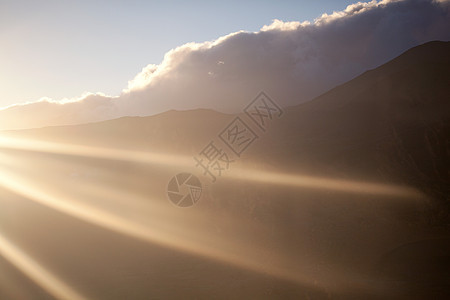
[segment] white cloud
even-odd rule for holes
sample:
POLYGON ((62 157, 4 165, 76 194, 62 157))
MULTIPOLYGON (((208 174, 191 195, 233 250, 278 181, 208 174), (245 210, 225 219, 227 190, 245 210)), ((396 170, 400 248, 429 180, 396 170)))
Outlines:
POLYGON ((264 25, 261 29, 261 31, 271 31, 275 30, 282 31, 289 31, 296 30, 300 27, 304 27, 312 24, 308 21, 305 21, 301 23, 297 21, 285 22, 281 21, 283 20, 274 19, 271 25, 264 25))
POLYGON ((159 66, 154 64, 149 64, 148 66, 144 67, 140 73, 133 79, 128 82, 128 88, 123 91, 125 92, 129 92, 132 90, 136 90, 141 89, 145 87, 150 83, 152 78, 154 78, 159 66))
POLYGON ((312 23, 274 21, 257 32, 236 32, 213 41, 186 44, 169 51, 160 65, 148 65, 133 79, 117 98, 96 94, 85 95, 80 99, 62 104, 47 101, 12 107, 0 112, 0 128, 20 128, 99 121, 126 115, 149 115, 172 109, 210 108, 226 112, 237 112, 262 89, 284 106, 293 105, 309 100, 335 86, 345 82, 367 70, 376 67, 412 47, 431 40, 450 40, 450 2, 439 0, 382 0, 384 1, 359 2, 351 5, 342 11, 322 15, 312 23))

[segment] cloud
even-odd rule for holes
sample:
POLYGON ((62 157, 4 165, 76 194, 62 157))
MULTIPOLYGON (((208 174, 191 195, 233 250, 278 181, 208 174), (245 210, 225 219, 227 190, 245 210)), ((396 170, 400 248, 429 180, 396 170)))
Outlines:
POLYGON ((61 104, 47 101, 15 106, 0 111, 0 129, 23 128, 99 121, 128 115, 137 116, 151 115, 172 109, 182 110, 200 108, 208 108, 226 112, 237 112, 260 91, 264 90, 283 106, 289 106, 308 101, 335 86, 343 83, 369 69, 375 68, 412 47, 433 40, 450 40, 450 1, 436 0, 382 0, 384 1, 359 2, 348 6, 345 10, 323 15, 312 22, 285 22, 275 19, 272 24, 264 26, 257 32, 236 32, 205 43, 189 43, 169 51, 160 65, 148 65, 132 80, 119 96, 113 97, 97 94, 90 94, 79 99, 61 104))
POLYGON ((291 31, 296 30, 300 27, 305 27, 311 25, 310 21, 305 21, 301 23, 297 21, 287 22, 283 22, 282 20, 274 19, 271 25, 264 25, 261 29, 261 31, 271 31, 275 30, 282 31, 291 31))

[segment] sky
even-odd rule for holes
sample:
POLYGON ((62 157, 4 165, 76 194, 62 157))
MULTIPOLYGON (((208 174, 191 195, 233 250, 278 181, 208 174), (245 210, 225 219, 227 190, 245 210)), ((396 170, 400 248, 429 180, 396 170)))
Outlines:
POLYGON ((74 6, 69 2, 61 1, 38 7, 2 4, 1 29, 2 41, 9 41, 1 48, 0 93, 4 109, 0 109, 0 130, 89 123, 127 116, 150 116, 170 110, 210 109, 227 113, 236 113, 260 92, 264 91, 282 107, 294 106, 311 100, 327 91, 387 62, 413 47, 433 40, 450 41, 450 0, 374 0, 369 2, 339 3, 343 8, 333 9, 337 2, 308 4, 224 4, 217 3, 184 7, 174 4, 140 6, 135 2, 108 5, 104 2, 74 6))
POLYGON ((55 100, 78 97, 85 92, 100 92, 113 96, 118 95, 131 79, 147 64, 160 64, 166 52, 185 43, 209 41, 239 30, 255 31, 277 19, 285 21, 312 21, 323 13, 331 13, 345 8, 352 0, 242 1, 103 1, 48 1, 0 0, 0 88, 0 108, 13 104, 39 100, 45 96, 55 100))

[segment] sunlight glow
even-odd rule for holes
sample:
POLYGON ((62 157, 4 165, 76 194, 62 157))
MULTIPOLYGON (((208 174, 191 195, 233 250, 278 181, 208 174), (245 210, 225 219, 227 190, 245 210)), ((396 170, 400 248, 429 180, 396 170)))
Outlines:
POLYGON ((114 160, 129 161, 152 164, 170 165, 184 167, 192 167, 192 158, 161 153, 154 153, 138 151, 123 150, 106 148, 77 145, 66 144, 28 139, 22 139, 0 136, 0 148, 32 151, 68 155, 94 158, 114 160))
POLYGON ((422 198, 425 196, 416 189, 406 186, 392 185, 368 182, 351 180, 345 180, 322 177, 317 177, 300 174, 289 174, 277 172, 264 172, 257 170, 246 170, 242 169, 233 174, 234 179, 286 186, 292 186, 300 188, 317 189, 360 194, 365 194, 403 198, 414 199, 422 198))
MULTIPOLYGON (((330 288, 329 283, 349 282, 361 289, 374 289, 352 274, 336 270, 322 274, 320 279, 289 264, 289 257, 277 257, 274 253, 264 251, 257 245, 247 242, 233 242, 225 237, 212 242, 208 234, 195 233, 195 226, 190 228, 171 220, 156 217, 153 224, 142 223, 138 220, 121 215, 120 210, 112 211, 110 205, 96 206, 93 200, 97 198, 124 199, 138 199, 139 195, 131 194, 126 190, 112 192, 115 187, 102 186, 101 182, 86 182, 79 186, 79 191, 90 194, 85 196, 75 193, 68 192, 63 181, 54 189, 51 185, 55 179, 50 173, 42 178, 36 174, 36 166, 39 171, 45 166, 52 171, 52 166, 40 161, 33 163, 35 166, 29 166, 22 160, 8 154, 0 156, 0 186, 27 199, 83 221, 115 232, 169 248, 196 255, 289 281, 316 287, 321 286, 330 288)), ((246 169, 236 165, 229 174, 231 179, 235 180, 264 183, 299 188, 307 188, 396 197, 416 198, 422 196, 416 190, 406 187, 365 182, 316 177, 297 174, 289 174, 246 169)), ((0 141, 0 148, 13 149, 112 160, 118 160, 183 168, 192 167, 194 161, 189 157, 162 154, 64 144, 3 137, 0 141)), ((153 208, 152 215, 166 215, 165 208, 155 204, 157 199, 146 199, 153 208)), ((66 168, 64 160, 53 167, 66 168)), ((195 218, 202 219, 201 215, 194 214, 195 218)), ((309 264, 305 260, 304 267, 309 264)))
POLYGON ((23 252, 0 234, 0 255, 2 256, 37 284, 57 299, 81 300, 86 298, 81 295, 44 268, 23 252))
POLYGON ((104 211, 85 204, 77 203, 66 196, 60 195, 51 195, 42 191, 31 182, 23 179, 8 172, 0 171, 0 186, 28 199, 89 223, 99 226, 103 228, 146 241, 185 252, 223 262, 235 265, 235 266, 299 283, 312 285, 312 279, 307 276, 294 271, 270 264, 270 257, 256 257, 255 255, 258 251, 251 252, 239 245, 240 249, 229 249, 224 250, 206 242, 194 241, 187 239, 182 236, 175 236, 150 228, 113 214, 104 211))
MULTIPOLYGON (((277 172, 243 168, 239 168, 239 166, 233 166, 233 171, 226 175, 234 179, 288 186, 292 186, 301 188, 320 189, 361 194, 367 194, 417 199, 425 196, 416 189, 411 187, 377 183, 312 176, 301 174, 289 174, 277 172)), ((150 164, 157 164, 167 166, 175 166, 181 168, 192 168, 194 164, 192 157, 188 156, 149 152, 124 150, 77 145, 71 145, 52 142, 13 138, 0 136, 0 148, 14 149, 87 157, 103 159, 127 161, 150 164)))
MULTIPOLYGON (((209 259, 270 276, 300 284, 317 287, 321 286, 332 290, 328 283, 347 282, 351 280, 353 285, 363 289, 372 289, 354 275, 347 272, 329 271, 325 274, 320 274, 320 278, 305 271, 310 265, 309 261, 299 261, 299 257, 295 258, 296 264, 302 264, 302 269, 292 264, 293 260, 288 257, 281 257, 275 252, 245 240, 237 240, 228 236, 213 237, 204 231, 197 231, 198 227, 194 226, 186 226, 182 224, 195 224, 194 222, 178 223, 176 219, 170 218, 155 218, 154 222, 150 224, 141 223, 138 219, 124 217, 119 211, 112 212, 108 206, 97 207, 90 201, 107 191, 106 195, 111 195, 111 191, 102 187, 94 188, 87 186, 87 191, 95 192, 87 203, 79 199, 63 187, 59 190, 50 187, 49 183, 45 184, 46 179, 38 178, 32 173, 24 169, 17 171, 7 171, 7 166, 21 162, 10 157, 4 157, 4 161, 0 161, 2 167, 0 171, 0 186, 27 199, 88 223, 128 236, 169 248, 209 259)), ((164 210, 155 206, 151 215, 165 214, 164 210)), ((234 220, 235 226, 245 226, 245 220, 234 220)), ((122 191, 122 199, 129 199, 136 196, 126 195, 126 191, 122 191)), ((200 214, 194 214, 192 218, 199 219, 205 217, 200 214)), ((147 198, 147 202, 156 202, 158 201, 147 198)), ((80 190, 84 190, 86 186, 80 186, 80 190)))

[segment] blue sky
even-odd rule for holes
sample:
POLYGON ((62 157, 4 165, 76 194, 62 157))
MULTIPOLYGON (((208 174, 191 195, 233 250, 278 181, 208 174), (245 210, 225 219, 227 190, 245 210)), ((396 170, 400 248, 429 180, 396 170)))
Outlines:
POLYGON ((200 42, 214 39, 237 30, 257 31, 264 25, 270 24, 272 19, 280 19, 284 21, 297 21, 312 20, 322 14, 344 9, 347 5, 357 1, 330 0, 300 1, 109 1, 0 1, 0 107, 28 101, 35 101, 43 97, 57 99, 78 97, 84 92, 101 92, 111 95, 118 95, 131 79, 149 63, 157 64, 161 62, 165 53, 175 47, 191 41, 200 42))

